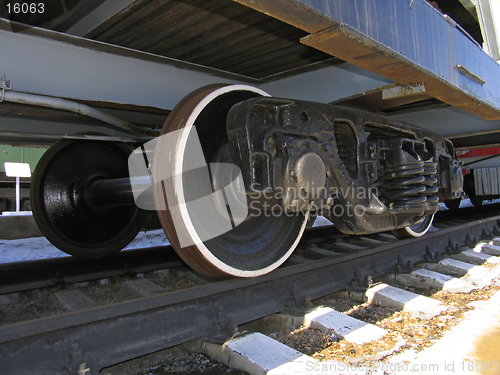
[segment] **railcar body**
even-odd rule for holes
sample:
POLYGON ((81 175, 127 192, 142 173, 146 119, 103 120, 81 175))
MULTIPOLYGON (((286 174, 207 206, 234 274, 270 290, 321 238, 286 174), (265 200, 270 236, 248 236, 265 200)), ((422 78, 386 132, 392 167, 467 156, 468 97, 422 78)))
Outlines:
MULTIPOLYGON (((5 75, 0 81, 0 142, 5 144, 51 146, 38 163, 31 186, 32 204, 36 221, 49 240, 68 254, 90 258, 105 256, 122 249, 145 223, 146 211, 157 212, 162 228, 180 256, 197 271, 211 277, 260 276, 283 263, 296 246, 304 230, 316 215, 326 216, 344 233, 371 233, 390 230, 399 236, 422 236, 428 229, 441 201, 458 202, 463 196, 463 166, 454 151, 494 147, 500 123, 500 66, 479 45, 485 40, 490 54, 495 54, 495 34, 480 32, 486 17, 478 16, 460 0, 441 0, 432 5, 425 0, 375 2, 366 0, 210 0, 132 0, 123 2, 82 0, 42 15, 36 6, 30 16, 14 15, 7 6, 0 15, 0 65, 5 75)), ((469 181, 465 175, 466 192, 472 197, 469 181)), ((482 7, 494 4, 484 0, 482 7)))

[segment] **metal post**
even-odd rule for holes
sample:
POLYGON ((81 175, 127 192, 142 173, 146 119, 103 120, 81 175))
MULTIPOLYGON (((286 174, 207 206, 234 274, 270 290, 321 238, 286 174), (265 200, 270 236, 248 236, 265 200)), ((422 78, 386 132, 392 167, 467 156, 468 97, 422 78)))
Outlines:
POLYGON ((20 210, 20 177, 17 177, 16 175, 16 212, 19 212, 20 210))

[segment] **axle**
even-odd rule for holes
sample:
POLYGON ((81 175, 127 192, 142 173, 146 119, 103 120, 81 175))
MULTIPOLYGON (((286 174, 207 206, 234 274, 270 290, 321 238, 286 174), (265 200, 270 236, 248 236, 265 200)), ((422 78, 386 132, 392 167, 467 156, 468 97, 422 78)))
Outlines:
POLYGON ((93 182, 88 189, 85 195, 87 200, 92 205, 90 206, 98 208, 105 207, 130 206, 135 205, 135 203, 130 178, 119 178, 117 179, 104 179, 93 182))

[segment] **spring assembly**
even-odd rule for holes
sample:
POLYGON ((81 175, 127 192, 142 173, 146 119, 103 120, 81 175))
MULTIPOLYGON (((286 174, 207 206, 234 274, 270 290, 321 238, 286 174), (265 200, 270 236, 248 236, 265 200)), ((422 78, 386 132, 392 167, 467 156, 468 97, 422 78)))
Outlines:
POLYGON ((439 189, 437 185, 438 181, 437 175, 438 171, 438 162, 424 162, 424 171, 421 175, 425 176, 425 181, 422 183, 425 185, 426 189, 424 193, 427 198, 427 206, 439 206, 439 198, 437 195, 439 189))
POLYGON ((429 151, 434 148, 429 141, 425 142, 404 138, 395 138, 386 140, 379 145, 380 165, 378 173, 378 179, 371 184, 371 188, 375 188, 378 192, 378 197, 385 206, 392 210, 421 212, 437 208, 439 203, 438 192, 438 162, 434 162, 434 155, 429 151))
POLYGON ((436 195, 438 191, 437 182, 437 162, 425 162, 415 160, 414 163, 388 167, 383 178, 371 186, 376 187, 379 193, 379 197, 385 205, 392 209, 417 209, 421 210, 427 207, 433 207, 439 204, 439 199, 436 195))
POLYGON ((413 208, 425 208, 427 197, 424 193, 426 189, 424 183, 426 178, 422 174, 424 171, 424 162, 415 162, 417 163, 394 166, 387 169, 386 174, 385 198, 389 199, 391 203, 389 205, 390 208, 402 208, 406 206, 410 206, 413 208))

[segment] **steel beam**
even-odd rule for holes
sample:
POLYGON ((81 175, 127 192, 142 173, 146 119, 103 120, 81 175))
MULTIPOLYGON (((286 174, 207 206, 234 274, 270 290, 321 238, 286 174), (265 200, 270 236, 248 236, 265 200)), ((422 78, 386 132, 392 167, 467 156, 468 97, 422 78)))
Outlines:
POLYGON ((241 76, 132 50, 38 28, 30 28, 21 32, 12 33, 8 21, 0 19, 0 74, 4 74, 13 81, 13 90, 76 100, 99 101, 171 109, 186 95, 201 86, 214 83, 247 83, 256 81, 241 76))
POLYGON ((76 36, 84 36, 99 26, 113 16, 127 7, 132 4, 135 0, 107 0, 80 20, 77 23, 67 30, 67 33, 76 36))
MULTIPOLYGON (((488 121, 457 108, 449 107, 445 108, 433 109, 425 111, 419 111, 391 116, 400 120, 422 127, 440 134, 451 140, 454 145, 456 150, 465 150, 478 148, 497 147, 500 145, 500 121, 488 121)), ((482 166, 490 166, 498 164, 498 160, 490 160, 482 166)))

